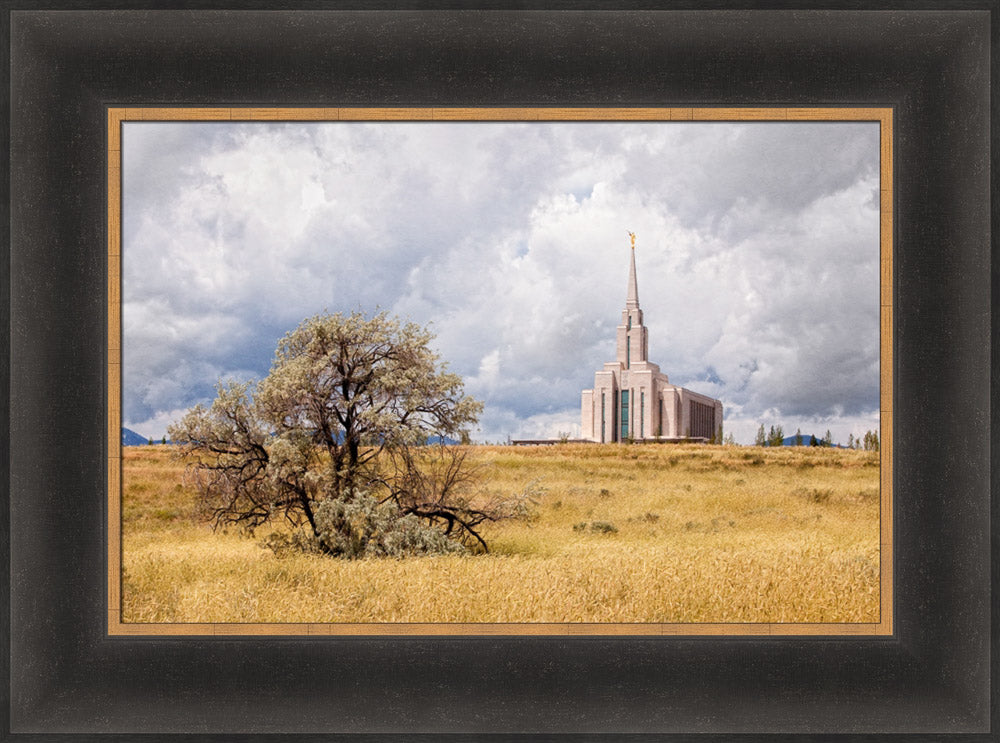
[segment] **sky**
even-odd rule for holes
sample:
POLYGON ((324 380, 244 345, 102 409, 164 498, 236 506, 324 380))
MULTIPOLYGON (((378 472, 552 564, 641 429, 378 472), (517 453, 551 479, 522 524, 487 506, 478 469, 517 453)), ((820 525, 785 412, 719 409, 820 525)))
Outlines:
POLYGON ((319 312, 386 311, 432 329, 435 349, 484 407, 473 441, 579 436, 581 390, 593 387, 594 372, 615 356, 615 330, 625 304, 631 230, 635 233, 638 296, 649 332, 649 356, 674 383, 717 398, 724 403, 724 429, 740 443, 751 443, 760 424, 821 436, 829 429, 838 443, 879 427, 879 131, 877 122, 330 122, 126 122, 123 126, 123 425, 155 440, 193 404, 212 402, 219 379, 261 379, 268 373, 279 338, 319 312))

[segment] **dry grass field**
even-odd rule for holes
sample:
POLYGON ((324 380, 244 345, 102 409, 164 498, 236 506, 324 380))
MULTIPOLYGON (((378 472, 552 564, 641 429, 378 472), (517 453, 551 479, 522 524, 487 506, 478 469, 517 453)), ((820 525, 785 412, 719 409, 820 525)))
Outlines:
POLYGON ((130 447, 123 449, 123 621, 232 623, 553 622, 762 623, 877 622, 879 617, 879 461, 877 453, 805 447, 775 449, 694 445, 561 445, 541 447, 472 447, 469 458, 484 466, 484 488, 511 493, 533 482, 538 494, 533 519, 496 525, 485 531, 491 554, 349 561, 304 554, 279 557, 259 544, 271 528, 264 526, 254 536, 218 531, 194 518, 194 493, 184 485, 184 464, 169 446, 130 447))

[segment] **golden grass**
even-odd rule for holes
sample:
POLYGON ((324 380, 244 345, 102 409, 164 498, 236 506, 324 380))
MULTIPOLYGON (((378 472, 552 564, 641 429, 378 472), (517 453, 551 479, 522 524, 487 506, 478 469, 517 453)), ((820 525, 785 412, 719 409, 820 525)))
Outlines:
POLYGON ((879 455, 837 449, 727 447, 695 445, 566 445, 543 447, 472 447, 469 458, 484 467, 484 488, 507 493, 534 483, 540 490, 533 520, 494 525, 484 533, 493 550, 487 555, 346 561, 302 553, 280 558, 258 544, 267 526, 255 538, 217 531, 194 519, 194 494, 183 482, 184 464, 172 457, 171 447, 127 447, 123 455, 123 622, 273 623, 509 622, 668 623, 876 623, 879 618, 879 455))

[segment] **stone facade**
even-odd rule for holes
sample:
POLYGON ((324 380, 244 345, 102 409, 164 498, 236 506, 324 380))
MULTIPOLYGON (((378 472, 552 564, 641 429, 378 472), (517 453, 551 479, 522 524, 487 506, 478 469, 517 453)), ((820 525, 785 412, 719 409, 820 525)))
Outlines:
POLYGON ((617 331, 616 360, 604 364, 603 369, 596 371, 593 389, 582 391, 581 418, 581 438, 603 443, 630 440, 672 440, 721 438, 723 407, 720 401, 684 388, 670 384, 667 375, 661 372, 658 365, 648 360, 648 331, 643 322, 643 313, 639 306, 635 262, 635 248, 633 235, 626 304, 617 331))

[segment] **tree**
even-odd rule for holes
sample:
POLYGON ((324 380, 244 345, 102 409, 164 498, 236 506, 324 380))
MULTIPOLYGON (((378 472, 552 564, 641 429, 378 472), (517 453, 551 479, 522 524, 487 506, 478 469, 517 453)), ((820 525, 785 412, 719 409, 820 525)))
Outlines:
POLYGON ((768 445, 773 447, 776 446, 782 446, 784 438, 782 426, 771 426, 768 437, 768 445))
POLYGON ((438 543, 413 527, 413 519, 444 534, 450 540, 487 547, 477 529, 481 523, 514 516, 524 511, 526 495, 506 499, 480 498, 471 493, 472 473, 465 465, 465 451, 443 445, 444 439, 462 435, 476 419, 483 405, 464 394, 461 377, 448 372, 428 346, 434 336, 414 323, 403 323, 383 312, 368 320, 359 311, 348 316, 323 314, 307 319, 279 342, 270 374, 261 382, 220 383, 211 407, 196 406, 168 431, 173 440, 183 445, 183 454, 196 458, 193 471, 204 514, 217 525, 234 524, 254 528, 280 517, 306 530, 305 538, 323 553, 353 556, 393 542, 438 543), (348 540, 344 531, 357 530, 359 523, 369 524, 348 540), (387 542, 379 530, 400 532, 387 542))
POLYGON ((828 447, 832 446, 833 443, 832 438, 832 434, 829 428, 826 432, 824 437, 822 441, 822 445, 828 447))
POLYGON ((868 431, 864 434, 863 443, 863 449, 866 451, 879 451, 880 447, 878 433, 875 431, 868 431))
POLYGON ((847 443, 847 448, 850 449, 854 449, 855 447, 855 440, 852 432, 851 434, 850 432, 847 443))
POLYGON ((767 442, 764 426, 765 425, 761 424, 757 432, 755 440, 755 446, 765 446, 767 442))
POLYGON ((802 440, 801 428, 797 429, 794 441, 795 441, 795 446, 802 446, 802 440))

